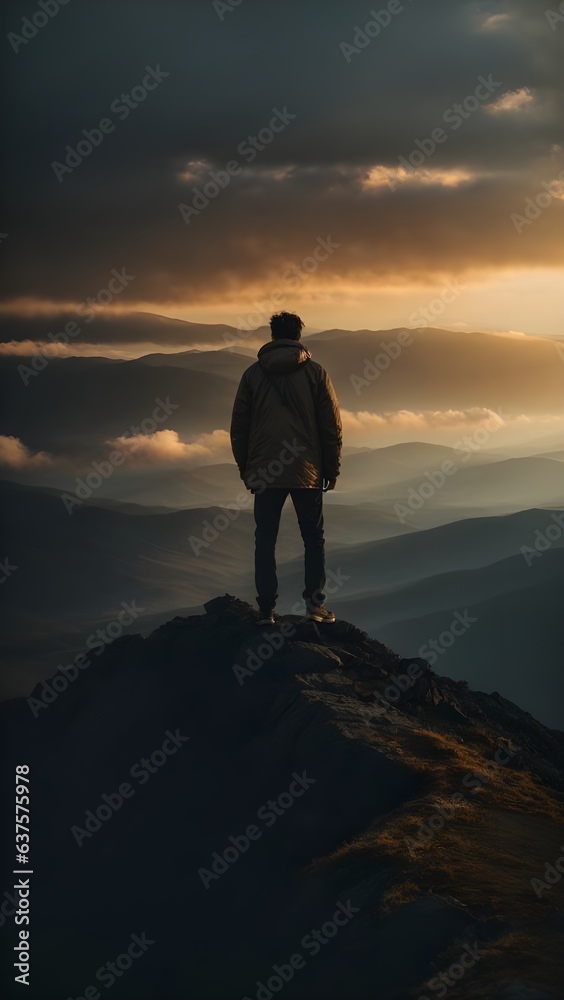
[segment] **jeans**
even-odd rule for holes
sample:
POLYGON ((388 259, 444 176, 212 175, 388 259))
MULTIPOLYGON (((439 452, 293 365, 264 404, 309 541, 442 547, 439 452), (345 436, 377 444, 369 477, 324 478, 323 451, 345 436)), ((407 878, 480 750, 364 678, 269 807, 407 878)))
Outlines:
POLYGON ((255 525, 255 578, 258 605, 261 611, 268 611, 274 608, 278 597, 275 552, 275 548, 283 505, 289 493, 294 505, 305 550, 305 587, 303 594, 304 600, 320 606, 326 597, 323 591, 326 582, 325 569, 323 515, 323 493, 321 489, 296 488, 267 488, 255 495, 254 509, 255 525))

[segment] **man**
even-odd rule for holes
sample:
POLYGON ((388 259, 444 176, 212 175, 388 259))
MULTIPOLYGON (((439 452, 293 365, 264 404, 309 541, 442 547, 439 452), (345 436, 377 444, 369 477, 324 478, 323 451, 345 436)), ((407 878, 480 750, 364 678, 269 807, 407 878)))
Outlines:
POLYGON ((310 352, 299 342, 304 324, 296 314, 281 312, 270 319, 271 340, 258 351, 258 361, 243 373, 234 404, 231 427, 231 442, 234 457, 245 485, 254 494, 255 538, 255 578, 259 611, 258 625, 274 624, 277 589, 275 548, 283 505, 289 493, 297 515, 305 551, 305 587, 306 617, 317 622, 335 622, 335 615, 324 606, 325 569, 323 517, 323 491, 334 489, 339 472, 342 443, 342 427, 336 395, 327 372, 311 358, 310 352))

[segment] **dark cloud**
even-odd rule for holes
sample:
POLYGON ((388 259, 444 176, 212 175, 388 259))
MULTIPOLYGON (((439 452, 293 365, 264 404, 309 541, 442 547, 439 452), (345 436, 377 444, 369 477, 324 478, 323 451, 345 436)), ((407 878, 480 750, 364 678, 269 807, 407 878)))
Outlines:
MULTIPOLYGON (((323 273, 350 281, 402 275, 408 278, 428 271, 562 263, 559 235, 562 203, 555 204, 519 238, 509 220, 529 196, 564 167, 561 155, 562 85, 561 35, 551 29, 538 2, 406 2, 404 11, 347 64, 341 48, 382 4, 245 0, 221 21, 211 3, 98 2, 89 6, 72 0, 28 44, 6 54, 10 106, 3 134, 12 157, 7 177, 12 196, 1 228, 10 234, 3 248, 9 279, 6 297, 27 296, 77 303, 106 285, 111 268, 127 267, 137 279, 123 294, 124 302, 204 302, 246 283, 277 282, 284 269, 309 255, 318 235, 330 235, 343 246, 324 266, 323 273), (496 94, 530 88, 535 108, 493 116, 478 109, 427 161, 430 169, 465 169, 475 180, 458 187, 402 187, 363 192, 359 182, 372 165, 393 166, 442 123, 445 110, 474 92, 480 74, 502 84, 496 94), (211 168, 222 169, 246 137, 268 124, 275 106, 298 116, 258 156, 251 173, 238 177, 187 227, 179 216, 178 203, 192 200, 192 185, 179 178, 189 161, 204 161, 211 168), (117 127, 59 184, 50 164, 109 114, 117 127), (123 121, 109 111, 112 101, 142 82, 148 65, 171 74, 123 121), (284 181, 274 179, 271 171, 291 164, 295 171, 284 181), (504 23, 487 29, 487 16, 508 13, 504 23)), ((19 30, 23 5, 10 3, 4 11, 4 32, 19 30)))

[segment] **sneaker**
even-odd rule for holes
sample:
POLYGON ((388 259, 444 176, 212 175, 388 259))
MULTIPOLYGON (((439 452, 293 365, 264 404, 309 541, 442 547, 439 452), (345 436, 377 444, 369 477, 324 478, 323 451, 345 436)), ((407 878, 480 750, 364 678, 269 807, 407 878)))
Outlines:
POLYGON ((327 609, 324 604, 318 605, 307 603, 306 607, 307 609, 306 618, 311 621, 322 623, 333 623, 337 620, 335 614, 327 609))
POLYGON ((269 611, 259 611, 259 617, 255 624, 258 626, 268 626, 276 624, 276 619, 275 614, 273 609, 269 611))

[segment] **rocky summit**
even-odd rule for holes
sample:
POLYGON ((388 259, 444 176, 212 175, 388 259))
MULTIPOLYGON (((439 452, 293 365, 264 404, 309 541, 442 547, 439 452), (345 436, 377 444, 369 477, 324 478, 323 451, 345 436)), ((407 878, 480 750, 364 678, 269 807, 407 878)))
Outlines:
POLYGON ((30 800, 29 862, 14 863, 12 810, 5 811, 0 936, 7 984, 12 991, 18 929, 27 927, 33 975, 27 998, 102 997, 169 1000, 179 997, 268 1000, 280 993, 286 997, 397 1000, 438 997, 531 1000, 562 997, 561 945, 564 926, 564 734, 548 729, 500 695, 470 691, 466 683, 437 676, 423 659, 403 659, 347 622, 319 626, 290 615, 271 627, 258 627, 255 610, 227 594, 207 603, 204 615, 176 618, 147 636, 123 636, 92 657, 88 667, 41 683, 30 696, 2 704, 2 778, 5 803, 25 779, 30 800))

